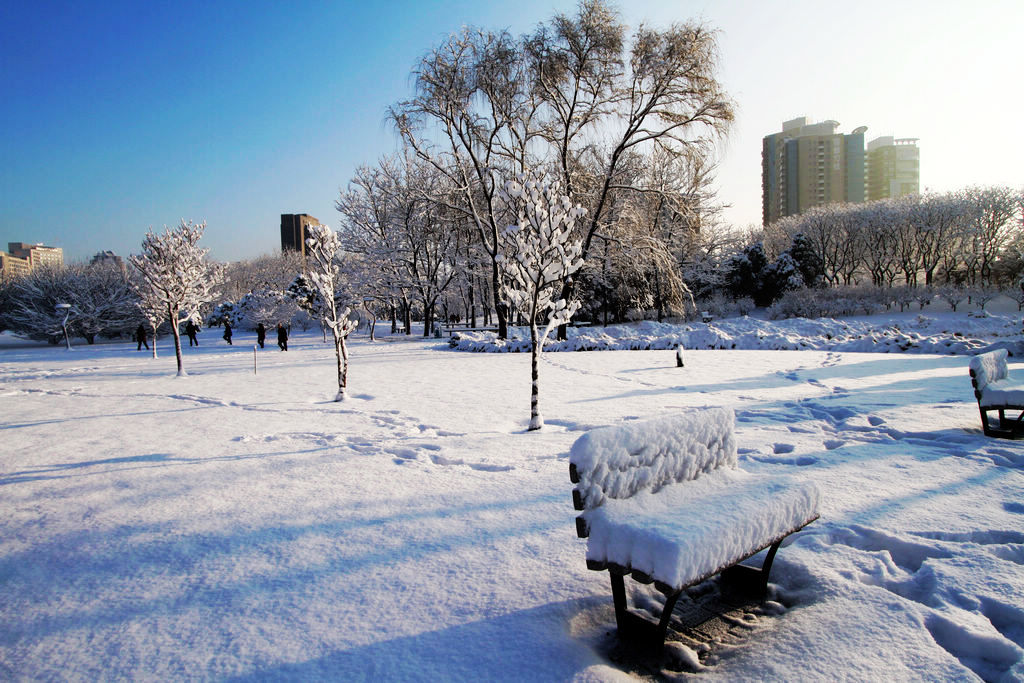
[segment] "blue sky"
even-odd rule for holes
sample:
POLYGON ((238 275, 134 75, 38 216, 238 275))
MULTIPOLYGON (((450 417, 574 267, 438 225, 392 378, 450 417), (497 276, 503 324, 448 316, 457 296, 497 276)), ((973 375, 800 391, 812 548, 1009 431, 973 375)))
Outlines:
MULTIPOLYGON (((378 3, 322 2, 108 2, 86 3, 0 0, 0 152, 0 249, 9 241, 42 242, 64 248, 67 260, 82 260, 105 248, 122 255, 137 251, 147 228, 177 223, 179 218, 208 221, 205 242, 215 258, 232 261, 278 250, 280 213, 306 212, 336 226, 335 198, 357 167, 395 149, 395 138, 384 120, 387 107, 411 94, 411 68, 427 50, 464 24, 526 32, 556 11, 572 11, 576 2, 524 0, 492 4, 464 0, 378 3)), ((868 140, 883 135, 921 138, 922 186, 942 191, 976 183, 1024 186, 1023 81, 1018 31, 1024 23, 1024 2, 1014 1, 859 3, 639 0, 620 6, 627 23, 659 25, 699 17, 721 30, 722 80, 737 104, 738 122, 720 151, 719 194, 730 222, 741 227, 760 221, 760 139, 796 116, 839 120, 843 133, 866 124, 868 140)))

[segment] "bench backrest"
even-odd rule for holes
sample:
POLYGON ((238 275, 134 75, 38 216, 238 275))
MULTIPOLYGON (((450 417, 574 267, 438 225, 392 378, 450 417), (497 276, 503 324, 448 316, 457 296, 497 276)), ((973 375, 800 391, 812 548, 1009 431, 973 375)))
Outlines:
POLYGON ((734 414, 731 409, 715 407, 696 409, 651 420, 595 429, 586 433, 575 442, 570 453, 570 478, 576 486, 572 494, 577 510, 591 509, 600 505, 608 498, 618 499, 627 498, 642 490, 656 491, 668 484, 690 480, 719 467, 735 467, 737 458, 734 431, 734 414))
POLYGON ((982 391, 989 383, 1008 378, 1007 350, 1004 348, 977 355, 971 359, 969 369, 975 389, 976 398, 980 398, 982 391))

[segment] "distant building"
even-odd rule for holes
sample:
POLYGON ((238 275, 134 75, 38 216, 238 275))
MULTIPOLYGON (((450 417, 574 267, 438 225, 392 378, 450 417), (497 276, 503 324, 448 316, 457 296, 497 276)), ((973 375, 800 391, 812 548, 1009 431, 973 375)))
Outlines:
POLYGON ((19 242, 9 242, 8 247, 9 254, 14 257, 28 260, 30 267, 34 268, 42 266, 49 266, 58 267, 62 266, 64 261, 62 248, 46 246, 40 243, 34 244, 19 242))
POLYGON ((917 194, 920 190, 920 156, 917 138, 897 138, 887 136, 877 138, 869 142, 867 148, 867 172, 868 200, 874 200, 898 197, 909 194, 917 194))
POLYGON ((837 202, 865 202, 865 158, 864 135, 866 127, 859 127, 849 134, 837 133, 839 123, 831 120, 813 124, 803 117, 784 122, 782 131, 764 137, 762 151, 762 187, 763 221, 767 225, 783 217, 798 214, 812 207, 837 202))
POLYGON ((126 269, 123 259, 112 251, 108 250, 96 253, 90 260, 90 265, 105 264, 112 264, 118 267, 123 273, 126 269))
POLYGON ((319 220, 307 214, 281 214, 281 247, 282 251, 290 250, 299 252, 305 259, 306 253, 306 247, 305 243, 307 226, 320 225, 319 220))
POLYGON ((28 274, 32 269, 43 266, 59 267, 63 265, 63 249, 56 247, 49 247, 42 244, 32 244, 20 242, 10 242, 8 246, 8 252, 0 252, 0 275, 5 279, 28 274))
POLYGON ((27 259, 15 257, 5 252, 0 251, 0 279, 6 280, 26 275, 31 271, 31 267, 27 259))

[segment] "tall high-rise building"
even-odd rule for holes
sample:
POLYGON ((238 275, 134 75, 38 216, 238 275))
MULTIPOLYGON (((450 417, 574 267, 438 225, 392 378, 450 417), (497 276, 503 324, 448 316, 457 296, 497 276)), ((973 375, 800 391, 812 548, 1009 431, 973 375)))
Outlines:
POLYGON ((885 135, 869 142, 867 148, 867 170, 868 200, 874 200, 898 197, 909 194, 917 194, 920 190, 920 156, 917 138, 897 138, 885 135))
POLYGON ((818 123, 810 123, 805 116, 784 122, 782 131, 764 137, 762 152, 762 190, 763 220, 765 225, 783 217, 800 213, 812 207, 837 202, 865 202, 865 158, 864 135, 866 127, 859 127, 849 134, 837 133, 839 123, 831 120, 818 123))
POLYGON ((281 251, 289 250, 298 251, 305 259, 306 253, 306 247, 305 243, 307 226, 320 224, 319 220, 307 214, 281 214, 281 251))

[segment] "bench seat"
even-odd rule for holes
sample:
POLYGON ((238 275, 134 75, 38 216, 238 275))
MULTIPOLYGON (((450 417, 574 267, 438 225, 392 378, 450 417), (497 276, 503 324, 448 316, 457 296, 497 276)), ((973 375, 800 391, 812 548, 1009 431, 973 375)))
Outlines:
POLYGON ((814 485, 782 476, 760 476, 736 469, 717 469, 690 481, 668 485, 656 492, 641 491, 627 499, 608 499, 599 507, 586 511, 583 516, 589 528, 586 557, 589 566, 614 565, 639 571, 676 591, 703 580, 765 548, 816 518, 820 494, 814 485))
POLYGON ((1012 408, 1018 406, 1024 406, 1024 383, 1007 379, 990 382, 981 390, 981 396, 979 400, 979 405, 984 408, 1012 408))

